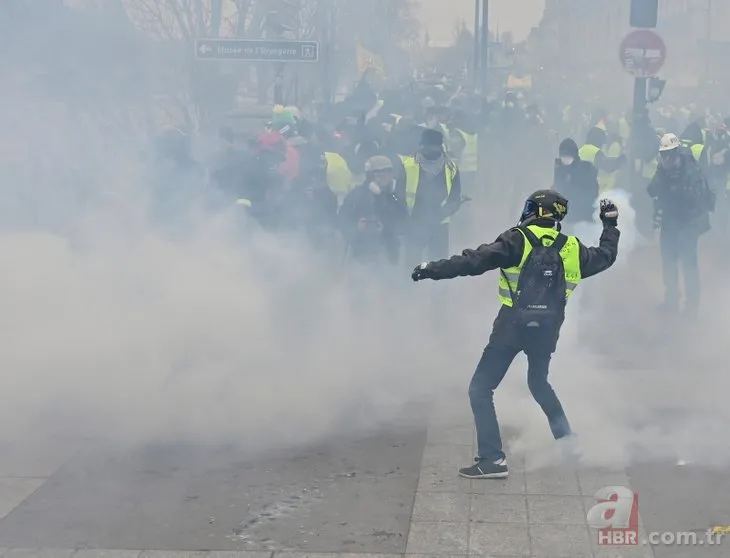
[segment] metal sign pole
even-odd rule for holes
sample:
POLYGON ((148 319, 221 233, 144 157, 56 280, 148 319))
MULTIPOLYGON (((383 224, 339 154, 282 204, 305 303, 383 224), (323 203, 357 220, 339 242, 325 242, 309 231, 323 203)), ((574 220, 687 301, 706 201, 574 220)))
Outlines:
POLYGON ((485 101, 489 86, 488 78, 489 70, 489 0, 481 0, 481 6, 482 10, 481 17, 481 65, 480 88, 485 101))
MULTIPOLYGON (((488 74, 489 70, 489 0, 479 0, 479 7, 481 8, 479 16, 480 26, 478 36, 480 37, 479 42, 479 70, 478 79, 481 102, 480 104, 481 118, 481 125, 477 132, 477 171, 479 176, 485 177, 487 165, 486 140, 487 117, 488 105, 487 99, 489 88, 488 74)), ((475 42, 477 42, 477 35, 475 35, 475 42)))

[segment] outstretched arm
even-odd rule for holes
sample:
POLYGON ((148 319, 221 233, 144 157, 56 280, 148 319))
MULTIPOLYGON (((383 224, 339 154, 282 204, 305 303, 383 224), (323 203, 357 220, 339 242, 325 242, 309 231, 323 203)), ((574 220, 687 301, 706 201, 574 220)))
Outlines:
POLYGON ((580 259, 581 275, 583 279, 593 276, 606 270, 612 266, 617 257, 620 232, 615 226, 605 226, 601 235, 598 247, 587 247, 581 243, 580 245, 580 259))
POLYGON ((512 267, 521 263, 524 247, 524 236, 515 228, 500 235, 493 243, 480 245, 477 249, 466 249, 459 255, 455 255, 448 259, 431 262, 427 265, 427 277, 436 280, 449 279, 462 276, 477 276, 494 269, 512 267))

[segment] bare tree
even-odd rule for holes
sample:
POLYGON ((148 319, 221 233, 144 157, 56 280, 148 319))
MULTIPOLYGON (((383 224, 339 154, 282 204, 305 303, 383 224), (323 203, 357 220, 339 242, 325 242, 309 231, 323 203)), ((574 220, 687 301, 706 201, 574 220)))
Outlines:
POLYGON ((382 57, 386 67, 386 73, 397 57, 399 46, 416 37, 420 28, 414 13, 418 5, 414 0, 361 0, 357 3, 345 2, 336 2, 337 37, 336 46, 339 57, 339 65, 342 71, 352 73, 356 68, 356 48, 358 43, 375 54, 382 57))

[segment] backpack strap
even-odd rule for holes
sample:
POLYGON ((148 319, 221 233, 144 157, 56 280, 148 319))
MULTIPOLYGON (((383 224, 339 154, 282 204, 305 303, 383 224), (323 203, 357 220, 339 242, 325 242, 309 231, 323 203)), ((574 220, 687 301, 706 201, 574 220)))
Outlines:
MULTIPOLYGON (((542 241, 530 230, 526 227, 516 227, 512 230, 520 230, 533 247, 539 246, 543 246, 542 241)), ((568 240, 568 237, 560 232, 551 246, 556 248, 558 252, 564 247, 568 240)), ((500 273, 504 278, 507 284, 510 296, 514 302, 515 299, 515 294, 510 285, 506 274, 503 269, 500 269, 500 273)))
MULTIPOLYGON (((525 236, 532 246, 534 248, 538 246, 543 246, 542 239, 546 237, 538 238, 529 228, 525 227, 518 227, 519 230, 522 231, 525 236)), ((563 249, 569 238, 564 233, 559 233, 551 246, 555 248, 559 251, 563 249)))
POLYGON ((559 233, 557 237, 555 239, 551 247, 556 249, 558 252, 563 249, 563 248, 566 244, 568 240, 568 236, 565 235, 561 233, 559 233))
POLYGON ((517 227, 525 236, 532 246, 534 248, 541 245, 541 241, 529 228, 525 227, 517 227))

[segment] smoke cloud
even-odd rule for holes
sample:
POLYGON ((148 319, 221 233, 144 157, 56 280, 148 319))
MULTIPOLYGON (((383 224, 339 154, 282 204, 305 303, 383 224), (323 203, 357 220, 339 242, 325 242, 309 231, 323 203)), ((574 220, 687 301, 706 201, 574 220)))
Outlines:
MULTIPOLYGON (((92 436, 130 445, 174 438, 195 442, 241 442, 253 451, 294 448, 338 434, 350 435, 400 420, 409 402, 434 400, 467 409, 467 385, 497 310, 496 276, 412 285, 407 264, 396 278, 368 276, 369 292, 352 287, 355 279, 341 261, 341 253, 327 259, 299 240, 241 233, 242 214, 234 208, 219 213, 193 212, 174 232, 149 218, 149 186, 144 172, 150 156, 150 107, 141 102, 153 89, 148 81, 127 80, 125 90, 105 86, 102 62, 97 76, 60 76, 64 96, 47 83, 39 84, 23 64, 6 64, 0 70, 8 90, 0 109, 3 178, 0 182, 0 326, 2 330, 0 435, 92 436)), ((570 305, 570 314, 550 373, 589 462, 604 464, 685 453, 709 463, 728 464, 730 449, 719 442, 730 415, 725 399, 730 382, 724 369, 727 293, 719 272, 706 279, 704 312, 699 322, 658 317, 654 309, 662 295, 657 244, 639 239, 627 193, 616 192, 622 234, 619 262, 604 275, 584 282, 570 305)), ((539 463, 552 462, 554 448, 545 419, 527 391, 523 360, 517 360, 497 394, 497 409, 505 427, 519 431, 511 449, 539 463)), ((517 218, 495 204, 475 206, 476 226, 465 243, 471 247, 491 240, 517 218)), ((125 60, 143 66, 148 76, 168 68, 156 58, 125 60)), ((601 227, 594 222, 577 232, 587 245, 597 242, 601 227)), ((35 26, 39 37, 57 25, 51 20, 35 26)), ((550 168, 532 170, 549 176, 550 168)))

